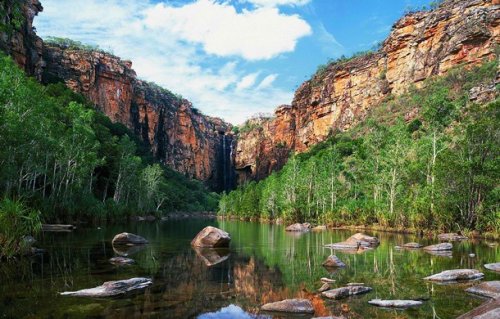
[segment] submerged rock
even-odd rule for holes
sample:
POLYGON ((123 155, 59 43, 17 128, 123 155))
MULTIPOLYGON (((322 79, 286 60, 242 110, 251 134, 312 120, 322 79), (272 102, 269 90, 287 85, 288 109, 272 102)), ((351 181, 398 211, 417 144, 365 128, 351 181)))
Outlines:
POLYGON ((411 243, 406 243, 402 245, 403 248, 416 249, 422 248, 423 246, 424 245, 414 242, 409 242, 411 243))
POLYGON ((455 319, 496 319, 500 318, 500 299, 494 299, 484 303, 480 306, 463 315, 459 316, 459 317, 455 319))
POLYGON ((361 233, 357 233, 350 237, 346 240, 342 242, 325 245, 325 247, 336 249, 345 249, 349 250, 351 249, 368 248, 372 248, 378 246, 379 242, 378 238, 366 235, 361 233))
POLYGON ((142 237, 137 235, 125 232, 115 236, 112 241, 112 245, 116 246, 125 245, 130 245, 128 246, 135 245, 141 245, 148 244, 148 241, 142 237))
POLYGON ((498 272, 500 272, 500 262, 496 263, 485 264, 484 266, 486 269, 498 272))
POLYGON ((381 307, 398 308, 407 308, 419 306, 423 304, 422 301, 410 300, 388 300, 374 299, 367 302, 369 303, 369 304, 381 307))
POLYGON ((311 226, 309 223, 297 223, 289 226, 284 229, 288 232, 306 232, 310 230, 311 226))
POLYGON ((346 266, 338 257, 334 255, 330 255, 323 263, 322 265, 325 267, 344 267, 346 266))
POLYGON ((327 298, 337 300, 349 297, 349 296, 361 294, 366 293, 372 291, 372 288, 364 286, 346 286, 348 287, 343 287, 330 290, 323 292, 322 295, 327 298))
POLYGON ((310 314, 314 313, 314 309, 312 304, 310 300, 306 299, 288 299, 282 301, 270 303, 266 304, 261 307, 261 310, 271 312, 276 312, 297 313, 310 313, 310 314))
POLYGON ((441 244, 437 244, 424 247, 423 249, 427 251, 449 251, 453 249, 453 245, 450 243, 439 243, 441 244))
POLYGON ((109 258, 109 262, 116 265, 130 265, 136 262, 132 259, 123 257, 114 257, 110 259, 109 258))
POLYGON ((445 282, 446 281, 454 281, 471 280, 483 278, 484 274, 474 269, 456 269, 454 270, 450 270, 444 271, 440 273, 429 276, 424 278, 425 280, 445 282))
POLYGON ((500 298, 500 281, 487 281, 466 289, 466 293, 467 292, 485 297, 491 298, 495 299, 500 298))
POLYGON ((228 247, 231 239, 230 235, 226 232, 220 229, 211 226, 207 226, 197 234, 197 236, 192 240, 191 244, 193 247, 210 248, 228 247))
POLYGON ((113 297, 125 294, 133 291, 140 290, 152 285, 151 279, 147 278, 132 278, 127 280, 113 281, 106 282, 102 285, 94 288, 86 289, 81 290, 72 292, 64 292, 59 295, 69 296, 86 297, 93 297, 97 298, 104 297, 113 297))
POLYGON ((223 262, 229 258, 229 250, 225 248, 205 248, 195 247, 194 249, 196 252, 199 258, 204 262, 206 266, 210 267, 218 264, 223 262))
POLYGON ((469 239, 465 236, 463 236, 456 233, 445 233, 443 234, 438 235, 438 239, 441 241, 457 241, 469 239))

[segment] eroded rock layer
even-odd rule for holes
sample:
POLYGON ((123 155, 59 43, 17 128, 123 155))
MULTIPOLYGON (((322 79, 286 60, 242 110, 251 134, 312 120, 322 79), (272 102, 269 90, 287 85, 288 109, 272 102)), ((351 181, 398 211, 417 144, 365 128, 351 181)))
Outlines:
POLYGON ((296 92, 291 106, 280 106, 272 119, 252 119, 251 129, 241 133, 237 143, 236 164, 239 180, 261 179, 283 166, 290 152, 303 152, 313 145, 325 140, 333 132, 347 130, 364 118, 369 110, 379 103, 390 94, 400 95, 412 85, 418 86, 429 76, 446 74, 449 70, 458 65, 476 65, 495 58, 495 50, 500 41, 500 0, 447 0, 436 9, 430 12, 419 12, 408 14, 395 23, 390 34, 378 52, 329 66, 301 85, 296 92))

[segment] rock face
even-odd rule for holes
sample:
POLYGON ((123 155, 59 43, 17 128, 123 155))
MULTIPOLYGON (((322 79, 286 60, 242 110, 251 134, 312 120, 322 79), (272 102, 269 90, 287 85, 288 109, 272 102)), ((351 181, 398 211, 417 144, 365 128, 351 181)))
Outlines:
POLYGON ((327 298, 337 300, 349 297, 350 296, 366 293, 372 291, 372 288, 364 286, 346 286, 348 287, 343 287, 330 290, 323 292, 322 295, 327 298))
POLYGON ((484 282, 482 283, 466 289, 466 293, 467 292, 485 297, 496 299, 500 298, 500 281, 487 281, 489 282, 484 282))
POLYGON ((341 249, 341 250, 345 249, 349 250, 354 249, 361 249, 372 248, 378 246, 379 242, 378 238, 366 235, 361 233, 358 233, 353 235, 346 240, 342 242, 325 245, 325 247, 336 249, 341 249))
POLYGON ((118 234, 113 238, 112 243, 113 246, 128 245, 128 246, 135 245, 141 245, 148 244, 148 241, 142 237, 137 235, 125 232, 124 233, 118 234))
POLYGON ((138 79, 130 61, 125 61, 113 55, 97 51, 76 50, 57 45, 45 44, 43 56, 46 63, 43 81, 47 83, 62 81, 72 90, 85 96, 100 110, 114 122, 122 123, 134 132, 148 145, 155 156, 168 166, 183 174, 204 181, 215 190, 228 190, 233 188, 235 177, 233 168, 233 136, 231 132, 231 126, 220 119, 203 115, 196 110, 189 101, 155 85, 138 79))
POLYGON ((330 255, 323 263, 322 265, 326 267, 344 267, 346 266, 338 257, 334 255, 330 255))
POLYGON ((24 1, 14 0, 4 0, 0 2, 0 40, 0 50, 13 57, 17 64, 29 74, 41 80, 44 64, 42 57, 42 41, 36 34, 33 27, 33 20, 36 15, 44 9, 38 0, 28 0, 24 1))
POLYGON ((291 232, 306 232, 310 230, 311 226, 309 223, 295 223, 297 224, 293 224, 285 228, 286 231, 291 232))
POLYGON ((500 13, 498 1, 486 0, 447 0, 438 8, 430 12, 417 12, 406 15, 393 25, 392 31, 378 52, 329 66, 311 79, 302 84, 296 92, 292 104, 278 107, 273 118, 253 119, 248 129, 239 135, 235 161, 239 182, 250 179, 261 179, 284 166, 290 152, 301 152, 326 139, 333 132, 347 130, 361 121, 370 109, 379 103, 390 94, 400 95, 412 85, 418 86, 429 76, 446 74, 450 69, 459 64, 475 65, 481 63, 483 59, 494 59, 495 46, 500 42, 500 13))
POLYGON ((86 297, 100 298, 109 297, 113 297, 126 294, 133 291, 140 290, 152 285, 151 279, 145 278, 133 278, 126 280, 105 282, 102 286, 97 287, 89 289, 85 289, 73 292, 64 292, 59 294, 67 296, 86 297))
POLYGON ((396 308, 407 308, 419 306, 423 304, 421 301, 409 300, 385 300, 376 299, 368 301, 369 304, 381 307, 396 308))
POLYGON ((500 262, 496 263, 485 264, 484 266, 485 268, 493 271, 500 272, 500 262))
POLYGON ((484 274, 474 269, 456 269, 454 270, 450 270, 444 271, 440 273, 429 276, 424 278, 426 280, 443 282, 452 281, 473 280, 483 278, 484 274))
POLYGON ((199 232, 196 237, 192 240, 191 244, 193 247, 208 248, 212 248, 229 247, 230 239, 231 241, 230 235, 226 232, 217 228, 209 226, 199 232))
POLYGON ((314 314, 314 309, 312 303, 307 299, 288 299, 282 301, 271 303, 266 304, 261 307, 261 310, 271 312, 276 312, 297 313, 305 313, 314 314))

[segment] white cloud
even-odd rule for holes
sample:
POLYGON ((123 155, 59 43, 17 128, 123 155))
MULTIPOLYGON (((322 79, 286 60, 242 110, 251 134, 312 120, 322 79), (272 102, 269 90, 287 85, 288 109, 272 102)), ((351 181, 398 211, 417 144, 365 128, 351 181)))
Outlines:
POLYGON ((307 4, 312 0, 243 0, 243 1, 251 3, 257 6, 262 6, 273 7, 285 5, 298 6, 302 6, 307 4))
MULTIPOLYGON (((192 101, 196 107, 209 115, 218 116, 237 125, 253 114, 272 111, 277 105, 289 103, 293 97, 293 91, 274 86, 277 75, 257 69, 252 62, 244 62, 235 52, 254 57, 273 56, 295 45, 295 41, 292 36, 278 46, 271 45, 272 49, 266 48, 262 51, 243 44, 241 49, 232 43, 225 52, 234 52, 225 57, 215 57, 200 50, 206 46, 214 50, 222 50, 217 43, 225 43, 221 40, 216 41, 214 33, 223 38, 227 36, 227 40, 240 43, 244 41, 235 38, 237 33, 225 33, 220 26, 207 29, 203 27, 204 23, 219 24, 245 33, 251 23, 261 23, 262 27, 252 27, 259 30, 247 31, 258 39, 245 38, 248 42, 263 43, 259 37, 264 33, 268 33, 266 41, 286 36, 289 31, 286 26, 289 21, 293 27, 301 19, 296 16, 286 16, 271 8, 263 8, 236 13, 228 3, 216 4, 212 1, 200 0, 194 4, 204 4, 213 11, 207 15, 205 22, 192 22, 186 20, 186 5, 179 7, 156 6, 148 0, 43 0, 45 10, 35 19, 35 26, 42 37, 51 36, 66 37, 86 43, 96 44, 105 49, 112 49, 114 54, 133 61, 133 66, 139 77, 156 83, 192 101), (162 13, 168 12, 176 17, 161 16, 152 20, 151 12, 158 8, 162 13), (277 27, 272 29, 264 19, 277 18, 277 27), (205 36, 208 40, 200 47, 205 36), (258 82, 259 75, 263 77, 263 81, 258 82), (173 25, 168 25, 165 21, 170 21, 173 25)), ((203 19, 203 15, 195 10, 189 19, 203 19)))
POLYGON ((199 0, 193 3, 180 7, 173 7, 164 3, 160 3, 146 11, 145 25, 150 28, 164 30, 168 29, 173 36, 177 36, 181 39, 202 45, 205 52, 225 57, 230 56, 240 56, 248 60, 270 59, 282 53, 294 51, 298 39, 311 33, 310 25, 297 15, 289 15, 281 14, 276 8, 265 7, 237 12, 235 7, 227 3, 218 3, 212 0, 199 0))

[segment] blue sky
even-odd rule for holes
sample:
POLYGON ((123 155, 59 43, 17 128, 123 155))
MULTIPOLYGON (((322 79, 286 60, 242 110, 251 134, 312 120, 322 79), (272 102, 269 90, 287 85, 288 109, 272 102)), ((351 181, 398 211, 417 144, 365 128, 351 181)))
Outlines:
POLYGON ((238 125, 253 114, 272 112, 278 105, 291 103, 295 89, 315 72, 317 66, 324 63, 329 59, 369 49, 388 35, 393 24, 410 8, 418 8, 430 4, 430 0, 190 0, 43 0, 44 11, 35 20, 35 26, 41 37, 54 36, 65 37, 91 44, 95 44, 125 59, 131 59, 139 77, 157 83, 190 100, 195 106, 206 114, 219 117, 238 125))

